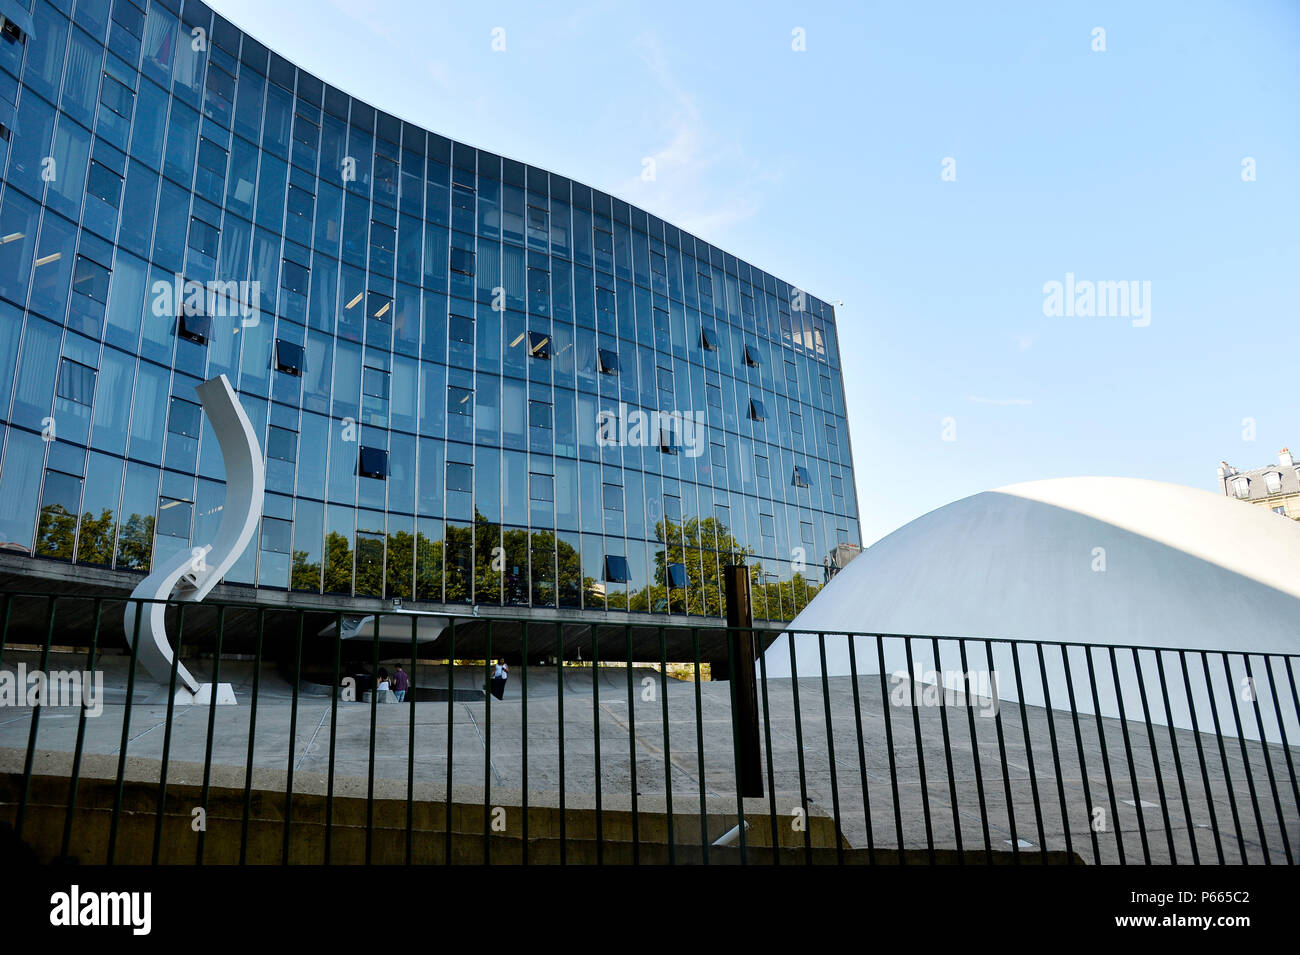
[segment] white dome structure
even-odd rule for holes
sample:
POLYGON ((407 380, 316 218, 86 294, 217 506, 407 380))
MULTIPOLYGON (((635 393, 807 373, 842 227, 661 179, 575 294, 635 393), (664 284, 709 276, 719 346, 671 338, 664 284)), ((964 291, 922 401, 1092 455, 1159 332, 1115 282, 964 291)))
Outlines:
MULTIPOLYGON (((1002 697, 1044 703, 1036 649, 1021 650, 1022 694, 1008 677, 1014 666, 1008 641, 1020 640, 1230 652, 1229 661, 1214 653, 1207 659, 1212 681, 1228 692, 1228 670, 1235 685, 1246 677, 1244 654, 1300 653, 1300 524, 1260 507, 1201 490, 1141 479, 1084 477, 1022 483, 976 494, 925 514, 861 552, 790 624, 800 676, 822 675, 817 632, 846 631, 896 635, 982 638, 967 645, 969 669, 988 669, 983 639, 991 640, 1002 697)), ((928 641, 912 641, 913 667, 941 673, 957 667, 956 641, 941 642, 938 661, 928 641)), ((1142 713, 1132 651, 1117 654, 1117 669, 1128 716, 1142 713)), ((1093 653, 1102 715, 1118 715, 1107 651, 1093 653)), ((1291 742, 1297 741, 1286 660, 1270 661, 1291 742)), ((1080 711, 1092 712, 1084 649, 1069 651, 1074 683, 1080 711)), ((768 678, 791 675, 788 633, 765 652, 768 678)), ((1048 668, 1053 707, 1066 697, 1062 651, 1050 647, 1048 668)), ((826 637, 827 672, 849 674, 847 638, 826 637)), ((880 672, 875 637, 854 643, 858 674, 880 672)), ((1154 649, 1139 654, 1148 696, 1161 700, 1154 649)), ((885 640, 886 672, 907 671, 903 640, 885 640)), ((1201 655, 1188 655, 1194 697, 1208 699, 1201 655)), ((1184 688, 1179 655, 1161 653, 1171 685, 1184 688)), ((1250 669, 1263 699, 1269 678, 1263 657, 1253 656, 1250 669)), ((1253 705, 1244 703, 1242 735, 1255 737, 1253 705)), ((1262 721, 1267 737, 1277 738, 1271 695, 1262 721)), ((1171 701, 1175 725, 1188 725, 1186 707, 1171 701)), ((1214 714, 1197 703, 1202 729, 1214 714)), ((1222 711, 1226 732, 1234 722, 1232 712, 1222 711)))

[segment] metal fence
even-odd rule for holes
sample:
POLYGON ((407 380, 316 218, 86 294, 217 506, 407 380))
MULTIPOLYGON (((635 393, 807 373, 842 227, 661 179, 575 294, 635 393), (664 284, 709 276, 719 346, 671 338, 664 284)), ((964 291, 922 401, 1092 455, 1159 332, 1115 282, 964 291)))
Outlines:
POLYGON ((420 630, 429 619, 399 612, 374 614, 372 635, 345 639, 344 610, 292 609, 219 601, 168 605, 175 652, 167 686, 138 667, 140 631, 122 632, 123 598, 8 592, 0 600, 0 818, 38 859, 106 863, 736 862, 741 863, 1294 863, 1299 828, 1297 655, 837 632, 783 635, 756 662, 762 793, 741 793, 745 721, 737 718, 737 628, 469 617, 452 619, 434 640, 420 630), (179 657, 204 682, 233 684, 236 706, 198 706, 176 701, 179 657), (397 706, 369 691, 379 669, 409 666, 410 688, 397 706), (505 657, 511 670, 502 700, 489 693, 487 661, 505 657), (380 638, 384 621, 409 627, 409 639, 380 638), (81 699, 64 697, 81 662, 81 699))

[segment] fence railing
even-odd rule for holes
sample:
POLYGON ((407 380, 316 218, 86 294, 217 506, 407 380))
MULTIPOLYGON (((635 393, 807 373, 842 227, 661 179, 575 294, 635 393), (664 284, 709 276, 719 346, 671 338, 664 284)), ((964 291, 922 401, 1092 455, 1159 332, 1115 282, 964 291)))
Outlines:
POLYGON ((346 613, 217 601, 167 605, 174 649, 170 681, 139 667, 140 629, 123 632, 124 598, 9 591, 0 595, 0 820, 42 860, 272 863, 501 862, 1295 863, 1300 834, 1296 654, 835 632, 783 634, 757 660, 762 795, 741 795, 742 728, 736 718, 737 629, 508 618, 440 618, 394 611, 345 627, 346 613), (175 666, 180 657, 202 683, 231 684, 235 705, 197 706, 179 699, 175 666), (509 675, 500 699, 491 692, 489 660, 506 659, 509 675), (372 692, 381 669, 390 671, 390 693, 372 692))

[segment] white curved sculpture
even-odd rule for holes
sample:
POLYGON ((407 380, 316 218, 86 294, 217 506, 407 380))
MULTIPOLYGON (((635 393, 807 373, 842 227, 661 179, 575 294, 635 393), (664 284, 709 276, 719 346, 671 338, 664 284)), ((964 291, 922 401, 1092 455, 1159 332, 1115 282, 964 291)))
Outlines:
MULTIPOLYGON (((1218 494, 1149 480, 1087 477, 1016 484, 964 498, 916 519, 865 550, 836 576, 791 624, 800 676, 821 676, 817 631, 844 630, 883 634, 1034 640, 1248 653, 1300 653, 1300 523, 1218 494)), ((1221 657, 1210 655, 1211 676, 1225 731, 1235 733, 1234 705, 1247 737, 1258 737, 1253 702, 1241 689, 1246 673, 1241 657, 1234 657, 1226 674, 1221 657)), ((1046 701, 1036 653, 1020 653, 1022 693, 1015 690, 1010 646, 995 643, 993 665, 1002 697, 1039 705, 1046 701)), ((941 642, 937 661, 931 644, 913 641, 913 665, 938 675, 961 670, 956 641, 941 642)), ((1108 652, 1090 650, 1097 675, 1099 706, 1104 716, 1119 715, 1108 652)), ((1170 682, 1174 725, 1191 726, 1177 654, 1160 654, 1170 682)), ((1116 654, 1122 700, 1129 717, 1143 710, 1131 652, 1116 654)), ((1276 739, 1277 722, 1262 656, 1251 661, 1266 737, 1276 739)), ((1085 651, 1081 646, 1069 652, 1078 712, 1093 712, 1085 651)), ((1290 742, 1300 741, 1287 675, 1276 658, 1273 671, 1290 742)), ((1202 730, 1213 720, 1198 653, 1191 660, 1192 695, 1202 730)), ((1048 653, 1048 687, 1054 707, 1068 699, 1064 670, 1057 651, 1048 653)), ((1139 653, 1150 708, 1158 711, 1161 694, 1154 650, 1139 653)), ((790 676, 789 637, 783 634, 767 651, 767 675, 790 676)), ((827 669, 832 674, 849 673, 847 638, 827 638, 827 669)), ((854 643, 858 674, 880 672, 875 639, 854 643)), ((907 671, 903 640, 886 640, 886 672, 907 671)), ((968 669, 989 669, 982 644, 968 644, 968 669)))
MULTIPOLYGON (((218 530, 212 543, 178 553, 158 567, 133 590, 132 600, 167 600, 202 601, 242 554, 255 533, 263 506, 266 472, 258 440, 251 425, 226 377, 222 375, 199 384, 195 389, 219 443, 226 472, 226 497, 218 530)), ((129 601, 123 618, 128 644, 133 640, 139 616, 139 661, 158 683, 169 687, 174 655, 165 631, 166 603, 143 604, 129 601), (142 616, 138 613, 141 607, 148 607, 142 616)), ((214 695, 212 684, 200 684, 182 663, 176 661, 177 703, 235 703, 230 684, 221 684, 214 695)))

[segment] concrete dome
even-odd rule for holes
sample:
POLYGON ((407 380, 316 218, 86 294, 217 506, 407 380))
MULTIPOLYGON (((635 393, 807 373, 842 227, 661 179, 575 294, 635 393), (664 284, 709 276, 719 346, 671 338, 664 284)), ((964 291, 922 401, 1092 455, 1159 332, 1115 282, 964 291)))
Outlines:
MULTIPOLYGON (((1300 523, 1222 495, 1155 481, 1122 478, 1082 477, 1015 484, 970 496, 921 516, 865 550, 828 584, 792 623, 800 675, 821 675, 817 631, 846 630, 880 634, 978 637, 1251 652, 1300 653, 1300 523)), ((767 650, 768 677, 790 675, 788 635, 767 650)), ((827 668, 833 674, 849 673, 846 639, 827 637, 827 668)), ((857 644, 858 673, 879 671, 876 643, 857 644)), ((899 669, 901 641, 888 641, 887 670, 899 669)), ((1041 691, 1035 694, 1026 673, 1025 702, 1041 702, 1041 691)), ((994 666, 1004 674, 1011 666, 1009 648, 1002 661, 994 666)), ((948 648, 941 648, 939 672, 950 662, 948 648)), ((974 654, 983 667, 983 646, 974 654)), ((1082 649, 1077 662, 1087 667, 1082 649)))

